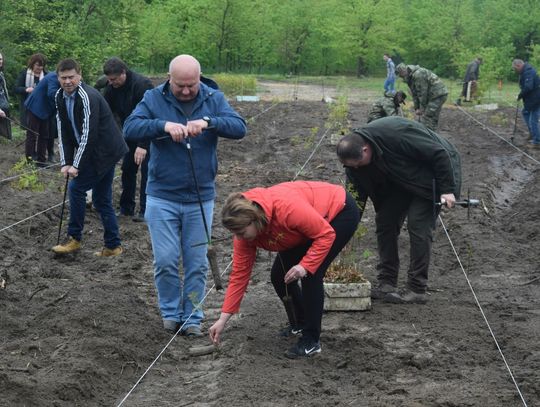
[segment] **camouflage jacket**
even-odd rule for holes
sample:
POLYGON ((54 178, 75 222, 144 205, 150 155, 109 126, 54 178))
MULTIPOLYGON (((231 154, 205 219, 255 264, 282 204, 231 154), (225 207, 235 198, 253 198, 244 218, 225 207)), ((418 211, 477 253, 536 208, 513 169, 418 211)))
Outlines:
POLYGON ((407 83, 412 93, 415 109, 420 109, 424 110, 430 101, 441 96, 449 94, 446 87, 436 74, 427 69, 421 67, 417 65, 408 65, 409 75, 407 79, 407 83))
POLYGON ((393 95, 385 96, 375 102, 371 107, 368 117, 367 123, 369 123, 380 118, 390 116, 401 116, 401 111, 400 106, 396 107, 394 102, 393 95))

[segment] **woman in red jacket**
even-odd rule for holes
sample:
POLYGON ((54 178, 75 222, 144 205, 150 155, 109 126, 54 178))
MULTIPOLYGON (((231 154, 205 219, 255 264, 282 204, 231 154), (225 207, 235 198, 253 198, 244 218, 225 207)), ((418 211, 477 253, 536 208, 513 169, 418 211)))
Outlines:
POLYGON ((343 187, 323 182, 300 181, 283 183, 267 188, 255 188, 243 193, 230 194, 222 210, 222 224, 234 234, 233 266, 220 317, 209 330, 211 340, 217 344, 229 318, 238 311, 249 281, 258 248, 279 252, 271 270, 271 280, 278 296, 282 299, 288 294, 292 299, 292 304, 299 326, 291 326, 295 322, 290 320, 292 333, 303 333, 297 344, 286 352, 286 357, 310 356, 321 352, 320 336, 324 297, 323 278, 329 265, 353 235, 360 220, 359 211, 353 197, 343 187))

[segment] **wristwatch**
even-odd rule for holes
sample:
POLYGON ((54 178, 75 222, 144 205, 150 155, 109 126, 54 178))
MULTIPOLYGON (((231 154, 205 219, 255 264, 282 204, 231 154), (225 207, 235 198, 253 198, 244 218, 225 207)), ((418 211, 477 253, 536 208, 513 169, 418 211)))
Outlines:
POLYGON ((209 129, 211 126, 211 118, 207 116, 203 116, 203 118, 202 119, 207 122, 208 126, 209 129))

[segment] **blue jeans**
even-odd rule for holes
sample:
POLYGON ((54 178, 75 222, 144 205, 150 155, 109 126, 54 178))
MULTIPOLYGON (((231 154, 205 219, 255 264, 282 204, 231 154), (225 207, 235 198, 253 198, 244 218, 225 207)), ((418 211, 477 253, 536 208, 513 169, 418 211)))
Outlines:
POLYGON ((396 90, 395 89, 395 78, 387 78, 384 83, 384 88, 385 92, 392 91, 396 90))
POLYGON ((120 245, 120 239, 117 221, 112 203, 112 184, 114 176, 115 165, 111 169, 99 177, 93 168, 79 172, 78 176, 72 179, 69 183, 68 187, 70 207, 70 216, 68 228, 68 235, 80 241, 82 238, 86 207, 86 191, 92 189, 92 204, 100 215, 104 230, 104 239, 105 247, 112 249, 120 245))
POLYGON ((531 140, 533 144, 540 144, 540 132, 538 124, 538 121, 540 117, 540 107, 534 110, 529 110, 523 109, 522 114, 525 122, 526 122, 529 132, 531 136, 531 140))
MULTIPOLYGON (((154 274, 159 306, 163 320, 174 320, 184 325, 184 329, 190 326, 199 326, 204 315, 200 304, 204 296, 208 269, 207 252, 207 235, 205 231, 199 203, 180 203, 162 199, 151 196, 147 196, 145 219, 149 229, 154 256, 154 274), (179 267, 180 256, 182 257, 183 281, 180 276, 179 267)), ((202 202, 208 227, 211 228, 213 214, 214 200, 202 202)))

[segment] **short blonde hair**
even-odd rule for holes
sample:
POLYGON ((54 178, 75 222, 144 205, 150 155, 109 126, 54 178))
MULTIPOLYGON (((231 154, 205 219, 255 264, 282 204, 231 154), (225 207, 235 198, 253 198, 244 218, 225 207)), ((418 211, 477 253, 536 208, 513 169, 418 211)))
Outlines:
POLYGON ((236 233, 241 231, 252 223, 254 224, 257 231, 260 232, 265 229, 268 223, 264 210, 255 202, 249 200, 242 195, 242 193, 232 193, 227 198, 221 213, 223 226, 233 233, 236 233))

